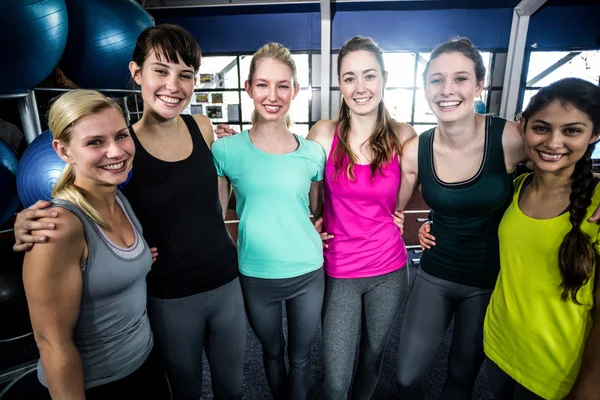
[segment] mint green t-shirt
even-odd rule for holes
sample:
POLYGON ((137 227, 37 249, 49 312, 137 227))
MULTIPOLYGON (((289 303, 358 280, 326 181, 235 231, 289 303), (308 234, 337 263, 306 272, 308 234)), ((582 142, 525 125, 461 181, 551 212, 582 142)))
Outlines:
POLYGON ((326 156, 322 147, 316 143, 298 136, 299 146, 296 151, 285 154, 272 154, 264 152, 253 145, 247 130, 236 135, 219 139, 212 144, 212 151, 217 173, 228 178, 233 186, 237 203, 236 209, 239 218, 238 245, 239 270, 245 276, 270 279, 279 279, 299 276, 320 268, 323 263, 323 255, 320 237, 310 220, 309 200, 308 195, 312 181, 322 181, 326 156))

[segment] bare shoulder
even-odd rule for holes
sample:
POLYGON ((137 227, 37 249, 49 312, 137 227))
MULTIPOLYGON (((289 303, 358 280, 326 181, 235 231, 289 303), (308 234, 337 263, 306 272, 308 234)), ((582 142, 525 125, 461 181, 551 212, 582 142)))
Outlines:
POLYGON ((524 149, 524 141, 520 131, 520 126, 518 123, 511 121, 506 121, 502 138, 502 145, 504 153, 506 168, 509 172, 513 171, 517 164, 526 160, 527 156, 524 149))
POLYGON ((200 114, 194 114, 193 117, 200 129, 201 133, 207 144, 210 148, 214 140, 214 131, 213 127, 212 122, 207 116, 200 114))
POLYGON ((403 145, 403 146, 410 140, 417 136, 417 134, 414 128, 410 124, 401 122, 398 122, 397 125, 396 130, 396 134, 400 140, 401 145, 403 145))
POLYGON ((320 144, 324 149, 327 155, 329 154, 333 141, 334 134, 335 130, 335 121, 329 120, 321 120, 316 123, 310 130, 307 139, 314 141, 320 144))
POLYGON ((415 135, 407 141, 404 145, 402 149, 401 158, 401 163, 403 168, 406 172, 413 171, 417 171, 418 167, 418 156, 419 136, 415 135))
POLYGON ((335 121, 329 120, 320 120, 311 128, 309 133, 307 139, 319 142, 323 141, 327 142, 332 142, 335 129, 335 121))

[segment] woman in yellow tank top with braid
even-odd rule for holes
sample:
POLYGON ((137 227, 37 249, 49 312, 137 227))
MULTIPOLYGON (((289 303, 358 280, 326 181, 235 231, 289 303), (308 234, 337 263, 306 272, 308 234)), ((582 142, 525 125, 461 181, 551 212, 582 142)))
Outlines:
POLYGON ((566 78, 540 90, 532 99, 524 113, 521 128, 527 154, 534 164, 534 173, 523 175, 515 180, 513 200, 504 214, 499 230, 501 271, 487 311, 484 328, 484 348, 488 361, 488 376, 495 399, 600 399, 600 327, 596 309, 600 302, 598 296, 597 257, 600 252, 600 225, 586 221, 600 203, 600 186, 592 173, 591 155, 600 134, 600 88, 588 82, 574 78, 566 78))

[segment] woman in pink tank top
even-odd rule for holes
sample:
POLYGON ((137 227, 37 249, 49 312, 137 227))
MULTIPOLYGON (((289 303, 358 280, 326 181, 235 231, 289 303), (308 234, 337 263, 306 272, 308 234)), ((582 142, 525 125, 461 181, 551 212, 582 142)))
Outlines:
POLYGON ((312 195, 315 200, 322 196, 324 202, 322 220, 318 218, 322 213, 318 206, 312 210, 317 220, 315 226, 323 225, 326 283, 322 317, 324 348, 324 399, 346 399, 351 383, 353 388, 352 399, 370 399, 376 387, 388 337, 408 289, 407 253, 400 231, 395 222, 396 204, 401 181, 400 176, 399 155, 403 144, 416 135, 411 126, 393 121, 382 100, 386 76, 381 49, 369 38, 354 37, 341 48, 338 60, 339 85, 343 96, 338 119, 334 121, 321 121, 312 128, 308 138, 320 143, 328 154, 323 187, 314 184, 312 195), (361 338, 359 362, 354 380, 352 376, 356 347, 360 333, 361 338))

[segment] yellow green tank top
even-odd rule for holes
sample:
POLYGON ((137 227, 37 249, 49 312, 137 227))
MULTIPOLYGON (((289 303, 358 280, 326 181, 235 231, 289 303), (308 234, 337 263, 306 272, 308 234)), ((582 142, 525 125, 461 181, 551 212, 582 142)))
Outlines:
MULTIPOLYGON (((575 381, 581 365, 585 344, 593 324, 591 312, 594 304, 595 275, 579 290, 577 298, 581 305, 561 300, 562 290, 558 287, 562 281, 558 265, 558 249, 564 237, 571 228, 568 211, 554 218, 542 220, 530 218, 519 210, 518 201, 523 183, 531 173, 516 179, 512 202, 506 210, 499 227, 500 258, 501 270, 487 312, 484 325, 484 348, 486 355, 504 371, 524 387, 545 399, 561 399, 568 394, 575 381)), ((600 254, 600 245, 599 241, 600 225, 584 221, 581 229, 590 236, 596 253, 600 254)), ((600 184, 596 189, 585 220, 591 215, 600 202, 600 184)))

